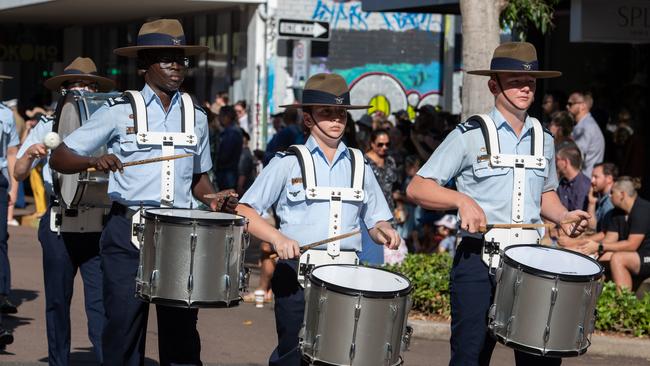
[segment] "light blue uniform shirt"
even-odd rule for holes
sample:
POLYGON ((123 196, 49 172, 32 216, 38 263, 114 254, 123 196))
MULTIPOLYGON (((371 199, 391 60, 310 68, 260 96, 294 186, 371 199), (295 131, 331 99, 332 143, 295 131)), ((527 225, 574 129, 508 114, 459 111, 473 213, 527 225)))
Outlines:
MULTIPOLYGON (((17 159, 20 159, 24 155, 28 148, 37 143, 42 143, 46 134, 52 131, 54 118, 47 116, 42 116, 37 124, 34 126, 25 139, 17 154, 17 159)), ((48 196, 54 196, 53 183, 51 172, 49 165, 49 158, 52 151, 48 150, 48 156, 40 159, 35 159, 32 164, 32 169, 42 162, 44 163, 42 173, 45 189, 48 196)))
MULTIPOLYGON (((280 232, 303 245, 327 238, 329 233, 329 201, 306 201, 301 170, 296 156, 279 154, 270 161, 269 165, 265 168, 239 202, 248 205, 261 214, 274 205, 280 221, 280 232)), ((341 234, 359 229, 359 219, 363 220, 368 228, 373 228, 378 221, 388 221, 392 219, 392 214, 389 209, 380 187, 369 165, 366 162, 364 172, 364 188, 365 196, 362 202, 342 201, 341 234)), ((318 186, 343 187, 350 187, 352 166, 350 153, 344 143, 339 144, 331 165, 313 137, 309 137, 305 145, 312 155, 316 173, 316 178, 318 186)), ((357 235, 341 241, 341 249, 361 251, 361 236, 357 235)))
POLYGON ((11 109, 0 103, 0 122, 1 126, 0 145, 0 168, 7 179, 10 181, 8 172, 7 157, 7 149, 10 147, 16 146, 20 143, 18 134, 17 134, 15 121, 13 113, 11 109))
MULTIPOLYGON (((138 145, 134 129, 133 109, 126 99, 120 97, 109 101, 101 107, 79 128, 74 131, 64 139, 64 143, 78 154, 88 156, 104 145, 124 163, 137 160, 161 157, 161 146, 138 145)), ((161 162, 125 167, 123 173, 111 173, 109 178, 108 193, 110 199, 126 206, 134 208, 142 204, 146 206, 160 206, 161 162)), ((207 116, 203 110, 195 106, 195 134, 198 139, 196 147, 175 147, 175 154, 191 153, 195 156, 174 160, 175 179, 174 190, 174 207, 183 208, 191 207, 192 199, 191 184, 193 175, 207 172, 212 166, 209 149, 207 116)), ((161 101, 149 86, 145 85, 141 92, 146 103, 148 131, 155 132, 181 132, 181 106, 180 93, 176 93, 172 98, 169 109, 166 113, 161 101)))
MULTIPOLYGON (((417 173, 420 177, 432 179, 443 186, 455 177, 457 190, 473 198, 484 211, 489 224, 511 223, 513 184, 513 168, 492 168, 487 159, 478 157, 487 155, 485 147, 486 143, 478 123, 474 122, 467 122, 459 125, 447 137, 417 173)), ((544 136, 544 155, 547 161, 546 169, 526 169, 525 178, 524 223, 541 223, 540 211, 542 193, 556 189, 558 184, 554 155, 554 144, 552 135, 545 129, 544 136)), ((532 120, 527 117, 519 138, 498 110, 494 109, 488 114, 496 122, 501 154, 531 155, 532 120)), ((461 235, 468 233, 461 231, 461 235)))

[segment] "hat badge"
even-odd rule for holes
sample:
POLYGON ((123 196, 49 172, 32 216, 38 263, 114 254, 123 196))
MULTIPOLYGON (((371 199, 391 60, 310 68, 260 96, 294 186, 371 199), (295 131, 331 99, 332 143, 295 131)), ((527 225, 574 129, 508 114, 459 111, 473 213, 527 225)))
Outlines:
POLYGON ((522 67, 525 71, 530 71, 532 69, 532 65, 529 63, 524 63, 523 62, 522 67))
POLYGON ((181 40, 177 38, 173 38, 172 41, 173 45, 181 45, 181 40))
POLYGON ((336 104, 343 104, 344 99, 343 98, 343 97, 338 96, 340 97, 335 97, 335 100, 336 104))

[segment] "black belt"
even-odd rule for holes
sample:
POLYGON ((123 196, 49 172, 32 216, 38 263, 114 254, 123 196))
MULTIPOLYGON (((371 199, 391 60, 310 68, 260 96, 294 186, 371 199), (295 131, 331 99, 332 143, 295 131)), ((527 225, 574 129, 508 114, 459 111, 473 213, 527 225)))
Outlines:
POLYGON ((459 245, 458 246, 457 251, 459 251, 477 254, 482 254, 483 247, 484 243, 483 239, 474 238, 472 237, 463 237, 459 245))
POLYGON ((118 216, 124 217, 128 219, 131 219, 132 217, 137 211, 130 208, 117 202, 113 202, 113 203, 109 212, 109 215, 118 216))

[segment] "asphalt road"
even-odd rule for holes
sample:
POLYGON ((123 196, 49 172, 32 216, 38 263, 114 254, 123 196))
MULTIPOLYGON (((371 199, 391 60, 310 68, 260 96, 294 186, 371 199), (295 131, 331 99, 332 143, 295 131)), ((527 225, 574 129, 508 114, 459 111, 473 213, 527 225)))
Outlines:
MULTIPOLYGON (((47 361, 47 347, 45 333, 43 280, 40 245, 37 240, 35 229, 26 227, 10 228, 11 237, 9 242, 13 281, 12 299, 19 305, 19 312, 14 316, 5 316, 3 325, 14 331, 15 342, 0 353, 0 365, 44 365, 47 361)), ((202 309, 199 313, 199 329, 202 341, 202 360, 207 365, 250 366, 267 365, 266 361, 276 342, 275 327, 272 305, 257 310, 252 304, 243 304, 238 307, 227 309, 202 309)), ((85 330, 86 319, 84 311, 80 277, 78 276, 73 300, 71 365, 96 365, 85 330)), ((428 365, 448 365, 449 347, 447 342, 416 339, 411 342, 411 349, 403 354, 405 365, 421 366, 428 365)), ((615 357, 593 357, 588 354, 584 356, 565 360, 562 365, 569 366, 587 365, 594 366, 628 365, 650 365, 650 360, 615 357)), ((146 352, 147 365, 157 365, 157 330, 153 306, 150 315, 146 352)), ((512 351, 498 345, 492 360, 492 365, 514 365, 512 351)), ((255 276, 251 280, 252 287, 258 282, 255 276)))

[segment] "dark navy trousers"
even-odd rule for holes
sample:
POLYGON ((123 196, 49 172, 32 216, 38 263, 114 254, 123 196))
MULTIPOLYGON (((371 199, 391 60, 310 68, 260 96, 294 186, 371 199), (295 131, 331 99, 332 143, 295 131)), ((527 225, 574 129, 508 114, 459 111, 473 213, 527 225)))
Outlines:
MULTIPOLYGON (((103 276, 104 302, 106 316, 103 337, 104 366, 135 366, 144 364, 146 333, 149 304, 136 299, 135 282, 139 261, 139 252, 131 243, 131 219, 122 212, 117 212, 115 203, 101 237, 101 253, 103 276)), ((159 335, 158 340, 160 365, 202 365, 200 358, 200 338, 196 328, 198 309, 177 308, 157 305, 156 309, 159 335)))
MULTIPOLYGON (((464 238, 459 246, 455 255, 451 272, 450 282, 451 304, 451 355, 450 366, 486 366, 490 364, 490 359, 496 342, 488 333, 488 312, 493 300, 496 285, 493 276, 489 274, 487 267, 481 258, 482 241, 478 239, 464 238)), ((515 350, 515 358, 517 366, 552 366, 561 364, 561 358, 549 358, 532 355, 515 350)))
POLYGON ((299 284, 297 280, 297 274, 298 260, 280 260, 277 264, 272 279, 272 288, 275 298, 275 312, 276 328, 278 339, 278 345, 271 355, 269 361, 269 366, 293 366, 308 365, 302 360, 299 348, 299 340, 298 336, 304 320, 305 301, 304 296, 304 290, 299 284))
POLYGON ((58 234, 50 230, 50 208, 40 220, 38 235, 43 251, 43 263, 46 309, 46 317, 49 365, 69 366, 70 340, 71 329, 70 324, 70 306, 73 293, 74 281, 77 271, 81 272, 84 289, 85 308, 88 321, 88 335, 99 363, 103 363, 101 349, 101 339, 104 317, 104 311, 102 299, 102 277, 99 253, 99 240, 102 233, 64 233, 58 234))
POLYGON ((9 295, 11 288, 11 276, 9 259, 8 254, 8 231, 7 226, 8 204, 8 181, 4 175, 0 171, 0 295, 9 295))

